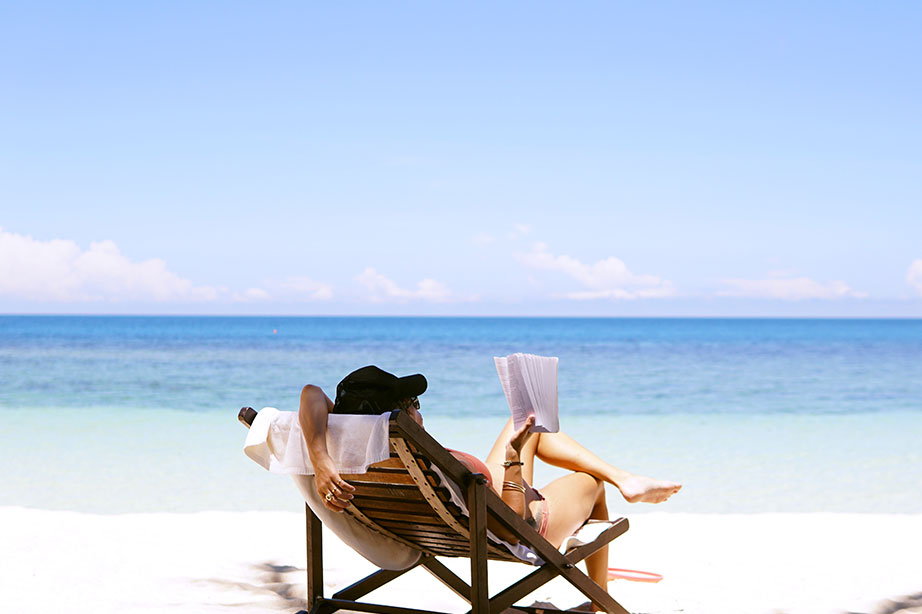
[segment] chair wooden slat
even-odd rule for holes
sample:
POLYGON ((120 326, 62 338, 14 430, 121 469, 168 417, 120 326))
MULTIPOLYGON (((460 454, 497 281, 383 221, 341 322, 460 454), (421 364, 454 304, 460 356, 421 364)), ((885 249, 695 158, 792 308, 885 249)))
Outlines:
POLYGON ((421 525, 444 526, 444 522, 434 513, 426 515, 403 512, 390 512, 383 510, 363 510, 367 516, 375 520, 410 520, 415 523, 421 525))
POLYGON ((404 511, 409 513, 424 514, 430 514, 431 510, 426 501, 417 501, 395 498, 389 498, 371 497, 359 495, 353 497, 352 501, 354 505, 358 506, 365 510, 396 511, 404 511))
POLYGON ((458 535, 453 530, 447 527, 440 520, 432 522, 420 522, 402 517, 398 519, 390 518, 379 519, 379 524, 395 532, 399 532, 406 529, 428 531, 434 531, 443 529, 447 529, 451 535, 458 535))
POLYGON ((394 526, 389 524, 389 530, 399 535, 405 535, 409 537, 416 536, 423 538, 427 538, 444 539, 456 541, 460 543, 467 543, 465 539, 452 531, 443 531, 436 527, 421 525, 418 527, 414 525, 394 526))
POLYGON ((348 483, 355 485, 361 484, 366 485, 378 484, 415 486, 415 483, 410 475, 404 471, 402 474, 379 472, 370 472, 357 476, 343 476, 348 483))
MULTIPOLYGON (((423 495, 415 485, 415 481, 411 484, 388 482, 359 482, 350 480, 349 482, 356 488, 354 494, 359 495, 373 497, 391 497, 403 499, 408 499, 424 501, 423 495)), ((433 489, 441 500, 447 503, 451 502, 451 496, 446 487, 438 486, 433 489)), ((410 474, 406 474, 408 478, 410 474)))

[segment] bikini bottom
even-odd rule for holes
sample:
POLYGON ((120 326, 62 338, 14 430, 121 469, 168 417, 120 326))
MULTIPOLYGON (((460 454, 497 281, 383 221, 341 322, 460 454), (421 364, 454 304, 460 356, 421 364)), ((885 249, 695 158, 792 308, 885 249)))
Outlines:
POLYGON ((541 536, 546 538, 549 522, 550 513, 548 503, 545 497, 536 489, 532 488, 531 491, 535 495, 539 505, 533 507, 530 503, 528 509, 535 511, 527 520, 528 524, 532 526, 541 536))

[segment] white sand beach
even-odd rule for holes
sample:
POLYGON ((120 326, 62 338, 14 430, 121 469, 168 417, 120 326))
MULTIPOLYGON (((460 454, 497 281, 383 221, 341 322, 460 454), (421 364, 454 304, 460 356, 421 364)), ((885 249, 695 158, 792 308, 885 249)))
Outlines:
MULTIPOLYGON (((293 612, 303 607, 305 562, 303 516, 288 512, 221 512, 100 515, 6 507, 0 509, 0 592, 3 612, 34 613, 65 609, 70 612, 293 612)), ((665 579, 657 585, 616 580, 609 589, 631 612, 701 614, 818 614, 838 612, 890 613, 922 611, 922 515, 810 514, 721 515, 648 513, 631 516, 631 530, 612 544, 611 566, 659 572, 665 579)), ((463 612, 466 605, 423 570, 415 570, 372 595, 375 602, 463 612)), ((326 594, 374 568, 328 533, 324 534, 326 594)), ((533 594, 529 600, 549 601, 560 607, 573 607, 584 600, 559 578, 533 594)), ((490 563, 491 585, 495 590, 529 570, 525 565, 490 563)), ((448 560, 449 565, 465 578, 467 560, 448 560)))

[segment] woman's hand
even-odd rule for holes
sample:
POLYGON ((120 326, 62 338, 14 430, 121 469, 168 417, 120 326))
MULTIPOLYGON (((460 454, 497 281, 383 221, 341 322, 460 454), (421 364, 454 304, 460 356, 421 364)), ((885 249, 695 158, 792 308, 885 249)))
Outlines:
POLYGON ((342 479, 331 458, 328 457, 315 465, 315 487, 318 494, 322 499, 326 507, 335 512, 341 512, 349 505, 349 501, 353 498, 355 487, 342 479))
POLYGON ((529 415, 523 424, 511 437, 506 446, 507 456, 507 461, 510 452, 514 453, 517 460, 522 448, 532 434, 528 431, 535 425, 535 415, 529 415))

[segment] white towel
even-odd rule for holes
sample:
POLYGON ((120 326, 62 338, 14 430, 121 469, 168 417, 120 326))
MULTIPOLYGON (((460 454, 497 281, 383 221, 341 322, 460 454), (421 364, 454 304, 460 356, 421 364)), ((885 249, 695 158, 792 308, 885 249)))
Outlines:
MULTIPOLYGON (((315 475, 300 426, 297 412, 280 411, 275 408, 265 407, 259 412, 249 430, 244 447, 245 454, 270 472, 294 475, 315 475)), ((329 414, 327 421, 327 443, 328 451, 338 471, 343 474, 364 473, 370 464, 389 459, 389 412, 378 415, 353 415, 329 414)))
POLYGON ((613 525, 615 521, 589 519, 577 531, 561 544, 560 549, 561 553, 565 553, 571 549, 590 543, 599 537, 602 533, 613 525))

